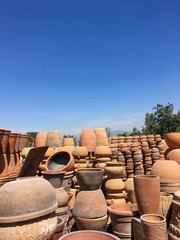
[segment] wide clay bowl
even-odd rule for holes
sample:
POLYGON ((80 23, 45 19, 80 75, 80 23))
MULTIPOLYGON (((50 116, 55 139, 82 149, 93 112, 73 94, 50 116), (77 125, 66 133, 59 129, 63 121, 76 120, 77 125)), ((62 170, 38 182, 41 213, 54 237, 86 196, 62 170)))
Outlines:
POLYGON ((23 221, 31 219, 36 218, 52 213, 57 207, 56 194, 52 186, 49 182, 42 178, 30 178, 28 179, 18 180, 7 183, 0 188, 0 223, 11 223, 23 221))
POLYGON ((70 233, 63 236, 58 240, 94 240, 92 239, 97 240, 119 240, 119 238, 111 234, 105 232, 97 231, 88 230, 84 231, 79 231, 70 233))
POLYGON ((171 133, 165 133, 164 136, 166 142, 169 148, 174 148, 172 149, 180 148, 180 132, 173 132, 171 133))
POLYGON ((139 215, 139 212, 137 204, 125 203, 120 203, 122 204, 118 204, 112 205, 108 207, 108 211, 112 219, 117 218, 121 216, 131 217, 139 215))
POLYGON ((81 190, 94 190, 99 189, 103 179, 104 171, 103 169, 99 168, 80 168, 82 169, 77 169, 75 170, 75 174, 77 178, 81 190))

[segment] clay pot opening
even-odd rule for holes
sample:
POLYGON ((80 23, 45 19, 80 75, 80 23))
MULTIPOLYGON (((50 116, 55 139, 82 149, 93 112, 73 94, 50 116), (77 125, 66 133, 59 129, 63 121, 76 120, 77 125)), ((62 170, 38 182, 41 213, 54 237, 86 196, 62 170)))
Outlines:
POLYGON ((153 223, 157 223, 158 224, 166 221, 166 218, 164 216, 155 214, 144 214, 146 215, 142 215, 141 218, 142 221, 150 223, 152 222, 153 223))
POLYGON ((65 152, 61 151, 63 152, 58 152, 51 157, 49 162, 48 163, 47 167, 49 170, 53 170, 57 171, 63 168, 67 165, 68 165, 68 164, 70 160, 70 154, 67 152, 65 152))
POLYGON ((85 172, 89 173, 88 172, 94 173, 92 172, 100 172, 105 171, 103 169, 99 168, 83 168, 79 169, 76 169, 75 172, 80 172, 87 173, 85 172))
POLYGON ((150 179, 155 178, 153 179, 161 178, 159 176, 153 175, 137 175, 139 176, 134 176, 134 178, 141 178, 146 179, 150 179))
POLYGON ((61 171, 61 172, 54 170, 50 170, 48 171, 43 171, 42 174, 45 175, 55 175, 64 174, 67 172, 65 171, 61 171))

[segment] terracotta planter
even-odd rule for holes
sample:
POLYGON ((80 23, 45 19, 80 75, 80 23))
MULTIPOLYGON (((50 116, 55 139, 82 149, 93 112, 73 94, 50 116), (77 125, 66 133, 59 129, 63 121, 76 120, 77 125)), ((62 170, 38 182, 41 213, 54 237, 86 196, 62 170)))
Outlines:
POLYGON ((11 154, 13 154, 15 151, 15 145, 16 139, 18 134, 17 133, 13 133, 11 132, 9 136, 9 140, 7 152, 11 154))
POLYGON ((61 135, 59 131, 50 131, 47 133, 46 144, 46 145, 50 147, 57 148, 62 146, 62 139, 61 135))
POLYGON ((87 148, 88 152, 94 152, 96 148, 96 137, 95 133, 93 129, 83 129, 81 133, 80 139, 79 142, 80 146, 83 146, 87 148))
POLYGON ((97 168, 86 168, 82 169, 76 169, 75 171, 75 175, 77 178, 81 190, 95 190, 99 189, 102 183, 104 173, 103 169, 97 168))
POLYGON ((62 235, 63 237, 63 233, 65 222, 63 218, 58 218, 57 223, 57 227, 54 235, 53 236, 52 240, 58 240, 62 235))
POLYGON ((94 231, 88 230, 90 231, 79 231, 70 233, 63 236, 58 240, 77 240, 81 239, 92 240, 92 239, 99 240, 118 240, 120 239, 115 236, 111 234, 103 232, 98 231, 94 231))
POLYGON ((129 204, 123 203, 125 204, 118 204, 108 207, 108 211, 110 215, 111 219, 113 233, 122 239, 126 239, 131 240, 132 238, 132 217, 136 216, 139 214, 137 205, 135 204, 129 204))
POLYGON ((63 141, 63 146, 74 146, 75 144, 74 142, 74 138, 72 137, 70 138, 64 138, 63 141))
POLYGON ((123 170, 122 164, 117 162, 107 162, 105 169, 105 172, 109 178, 121 178, 123 170))
POLYGON ((97 146, 95 150, 95 155, 97 158, 104 157, 102 158, 107 157, 105 158, 110 157, 111 157, 112 153, 110 148, 107 146, 97 146))
POLYGON ((76 224, 78 228, 78 230, 91 230, 104 231, 105 227, 107 223, 108 217, 106 214, 105 216, 98 218, 88 219, 77 217, 75 217, 76 224))
POLYGON ((29 147, 28 146, 30 135, 28 134, 21 134, 20 142, 19 147, 19 151, 21 152, 25 147, 29 147))
POLYGON ((0 146, 1 144, 1 140, 2 142, 3 135, 5 131, 5 129, 0 129, 0 146))
POLYGON ((77 195, 73 210, 73 215, 79 217, 88 219, 103 217, 106 215, 107 215, 107 207, 105 199, 103 194, 101 190, 99 188, 98 190, 90 191, 80 191, 77 195))
POLYGON ((74 173, 74 171, 70 171, 72 172, 66 172, 63 178, 62 185, 63 188, 64 186, 65 191, 68 192, 71 190, 72 180, 74 173))
POLYGON ((8 171, 9 177, 9 181, 12 181, 16 179, 17 177, 17 173, 15 163, 15 155, 13 154, 7 154, 8 171))
POLYGON ((9 136, 11 131, 9 130, 5 130, 1 140, 0 150, 0 154, 1 153, 5 154, 7 151, 8 144, 9 140, 9 136))
POLYGON ((122 192, 124 189, 124 184, 122 180, 123 179, 118 178, 120 179, 110 179, 106 181, 105 186, 106 191, 113 193, 114 191, 114 193, 117 192, 122 192))
POLYGON ((20 172, 21 168, 20 160, 19 155, 19 153, 15 153, 15 157, 14 155, 15 159, 15 165, 17 174, 20 172))
POLYGON ((39 147, 47 145, 46 144, 47 132, 39 132, 36 137, 35 142, 35 147, 39 147))
POLYGON ((88 152, 86 147, 76 147, 73 152, 74 153, 72 153, 74 157, 81 158, 79 157, 84 157, 88 156, 88 152))
POLYGON ((168 240, 167 234, 166 219, 165 217, 160 215, 154 214, 146 214, 141 216, 141 221, 144 237, 145 235, 145 240, 168 240))
POLYGON ((22 134, 18 133, 16 138, 15 147, 15 152, 18 153, 19 152, 19 148, 21 135, 22 134))
POLYGON ((159 176, 150 175, 150 176, 139 175, 134 177, 134 187, 137 204, 141 215, 151 213, 158 214, 160 198, 160 180, 159 176), (152 200, 153 198, 153 202, 152 200))
POLYGON ((63 179, 65 174, 65 171, 60 171, 62 172, 56 171, 51 170, 49 171, 44 171, 42 172, 43 178, 50 182, 53 187, 56 188, 60 188, 62 184, 63 179))
POLYGON ((172 209, 172 205, 173 197, 171 194, 165 193, 161 193, 160 196, 159 212, 159 215, 161 215, 165 217, 166 217, 167 224, 168 222, 169 224, 172 209))
POLYGON ((165 133, 164 136, 166 142, 169 148, 174 148, 172 149, 180 148, 180 132, 173 132, 171 133, 165 133))
POLYGON ((47 171, 48 170, 63 171, 72 171, 74 167, 74 159, 71 153, 67 151, 59 151, 50 156, 47 161, 45 166, 47 171))
POLYGON ((0 164, 1 162, 0 167, 0 180, 2 184, 3 184, 9 181, 8 177, 9 178, 8 166, 7 157, 7 155, 5 154, 0 154, 0 164))
POLYGON ((65 191, 63 187, 59 187, 61 188, 57 188, 55 189, 57 202, 58 204, 58 208, 64 207, 68 207, 67 206, 69 199, 68 195, 65 191))
POLYGON ((99 146, 104 146, 108 144, 108 138, 106 132, 104 128, 98 128, 100 129, 96 129, 94 130, 96 137, 96 145, 99 146))
POLYGON ((165 159, 168 160, 173 160, 176 161, 179 165, 180 163, 180 149, 175 149, 167 148, 164 154, 165 155, 165 159))

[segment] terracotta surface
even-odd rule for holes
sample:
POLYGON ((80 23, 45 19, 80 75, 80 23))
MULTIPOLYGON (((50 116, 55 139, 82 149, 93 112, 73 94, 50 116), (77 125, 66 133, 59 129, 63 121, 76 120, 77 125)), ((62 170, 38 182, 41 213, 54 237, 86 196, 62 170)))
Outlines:
POLYGON ((30 136, 29 134, 21 134, 21 136, 19 146, 19 150, 20 152, 24 149, 22 148, 28 147, 29 140, 30 136))
POLYGON ((142 175, 138 176, 135 176, 134 179, 134 187, 137 204, 141 215, 151 213, 155 214, 157 213, 158 214, 160 198, 160 180, 159 176, 154 176, 156 175, 147 176, 142 175), (153 198, 153 202, 152 200, 153 198))
POLYGON ((21 157, 26 158, 29 152, 33 147, 27 147, 23 148, 23 149, 20 154, 21 157))
POLYGON ((75 145, 73 136, 72 138, 64 138, 63 141, 63 146, 74 146, 75 145))
POLYGON ((8 180, 9 175, 8 168, 7 155, 5 154, 0 154, 0 164, 1 162, 0 167, 0 181, 4 181, 7 182, 8 180))
POLYGON ((15 147, 15 152, 18 153, 19 151, 19 147, 21 135, 22 134, 18 133, 16 138, 15 147))
POLYGON ((160 215, 154 214, 146 214, 141 216, 141 221, 144 237, 145 235, 145 240, 166 240, 168 239, 167 234, 166 222, 166 218, 160 215))
POLYGON ((21 168, 20 160, 19 153, 15 153, 15 165, 17 173, 19 173, 21 168))
POLYGON ((172 149, 180 148, 180 132, 173 132, 171 133, 165 133, 164 136, 166 142, 169 148, 174 148, 172 149))
POLYGON ((56 152, 61 151, 67 151, 71 153, 72 154, 75 149, 75 146, 61 146, 63 147, 56 148, 55 152, 56 150, 56 152))
POLYGON ((107 146, 97 146, 95 150, 95 156, 98 157, 111 157, 112 153, 110 148, 107 146))
POLYGON ((59 131, 48 131, 46 139, 46 144, 48 147, 52 147, 57 148, 62 146, 62 139, 61 135, 59 131))
POLYGON ((70 207, 73 208, 75 203, 75 199, 77 194, 77 189, 72 189, 70 190, 73 195, 69 203, 70 203, 70 207))
POLYGON ((176 161, 179 165, 180 163, 180 149, 175 149, 167 148, 164 154, 165 155, 165 159, 168 160, 173 160, 176 161))
POLYGON ((59 188, 57 188, 55 189, 57 202, 58 204, 58 208, 61 207, 67 207, 67 206, 69 199, 68 195, 65 191, 63 187, 59 188))
POLYGON ((1 144, 2 138, 5 131, 5 129, 0 129, 0 146, 1 144))
POLYGON ((63 218, 58 218, 57 223, 57 227, 54 235, 53 236, 52 240, 58 240, 62 235, 63 237, 63 231, 65 223, 65 222, 63 218))
POLYGON ((93 129, 83 129, 81 133, 80 139, 79 142, 80 146, 83 146, 87 148, 88 152, 94 152, 96 148, 96 137, 95 133, 93 129))
POLYGON ((104 231, 105 229, 105 227, 107 223, 108 218, 106 214, 105 216, 98 218, 89 219, 77 217, 75 217, 76 224, 78 228, 78 230, 91 230, 104 231))
POLYGON ((11 153, 12 154, 7 154, 8 171, 9 177, 9 181, 12 181, 16 179, 17 177, 17 173, 15 163, 15 154, 11 153))
POLYGON ((47 132, 39 132, 36 137, 35 142, 35 147, 47 146, 46 145, 47 132))
POLYGON ((49 171, 44 171, 42 172, 43 178, 50 182, 53 187, 56 188, 60 188, 62 184, 63 179, 66 172, 64 171, 60 171, 62 172, 56 171, 51 170, 49 171))
POLYGON ((7 151, 8 144, 9 140, 9 136, 11 131, 9 130, 5 130, 1 140, 0 151, 0 153, 4 153, 4 155, 7 151))
POLYGON ((108 138, 106 132, 104 128, 99 128, 94 130, 96 137, 96 145, 99 146, 104 146, 108 144, 108 138))
POLYGON ((133 237, 133 240, 144 240, 143 232, 142 229, 141 222, 139 216, 135 216, 137 217, 133 217, 132 220, 133 237))
POLYGON ((105 169, 105 172, 109 178, 121 178, 123 170, 122 164, 117 162, 107 162, 105 169))
POLYGON ((100 188, 103 179, 104 171, 104 170, 100 168, 83 168, 81 169, 76 169, 75 171, 75 175, 77 178, 78 183, 79 183, 81 191, 82 190, 96 190, 100 188))
POLYGON ((76 147, 73 152, 73 154, 72 152, 73 156, 80 158, 80 157, 84 157, 88 156, 88 151, 86 147, 76 147))
POLYGON ((111 234, 103 232, 97 231, 92 231, 88 230, 90 231, 79 231, 70 233, 63 236, 58 240, 62 240, 92 240, 118 240, 120 239, 115 236, 111 234))
POLYGON ((124 189, 124 181, 123 183, 122 179, 118 178, 120 179, 110 179, 106 181, 105 185, 105 189, 109 192, 122 192, 124 189))
POLYGON ((172 209, 172 205, 173 197, 171 194, 165 193, 161 193, 160 196, 159 212, 159 214, 165 217, 166 217, 167 224, 168 222, 169 224, 172 209))
POLYGON ((65 191, 68 192, 71 190, 72 180, 74 173, 74 171, 69 171, 71 172, 65 172, 65 174, 63 178, 62 185, 63 188, 64 186, 65 191))

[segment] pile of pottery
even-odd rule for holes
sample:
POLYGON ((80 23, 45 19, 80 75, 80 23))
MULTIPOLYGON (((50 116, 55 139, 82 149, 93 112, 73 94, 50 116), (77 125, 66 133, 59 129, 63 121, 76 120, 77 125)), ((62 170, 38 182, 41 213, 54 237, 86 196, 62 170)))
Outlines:
POLYGON ((112 153, 111 158, 111 159, 113 162, 117 162, 118 154, 118 137, 112 137, 111 140, 111 144, 108 144, 109 147, 112 153))
POLYGON ((165 158, 168 160, 173 160, 178 161, 176 162, 180 164, 180 133, 178 132, 175 133, 167 133, 164 135, 166 143, 168 147, 165 152, 165 158))
POLYGON ((106 165, 107 162, 111 162, 111 157, 112 153, 109 147, 107 146, 97 146, 95 150, 95 154, 94 152, 95 155, 97 164, 95 166, 96 168, 100 168, 104 169, 106 165))
POLYGON ((143 162, 143 158, 142 151, 137 148, 134 152, 133 150, 133 155, 134 171, 134 175, 140 175, 144 174, 143 162))

